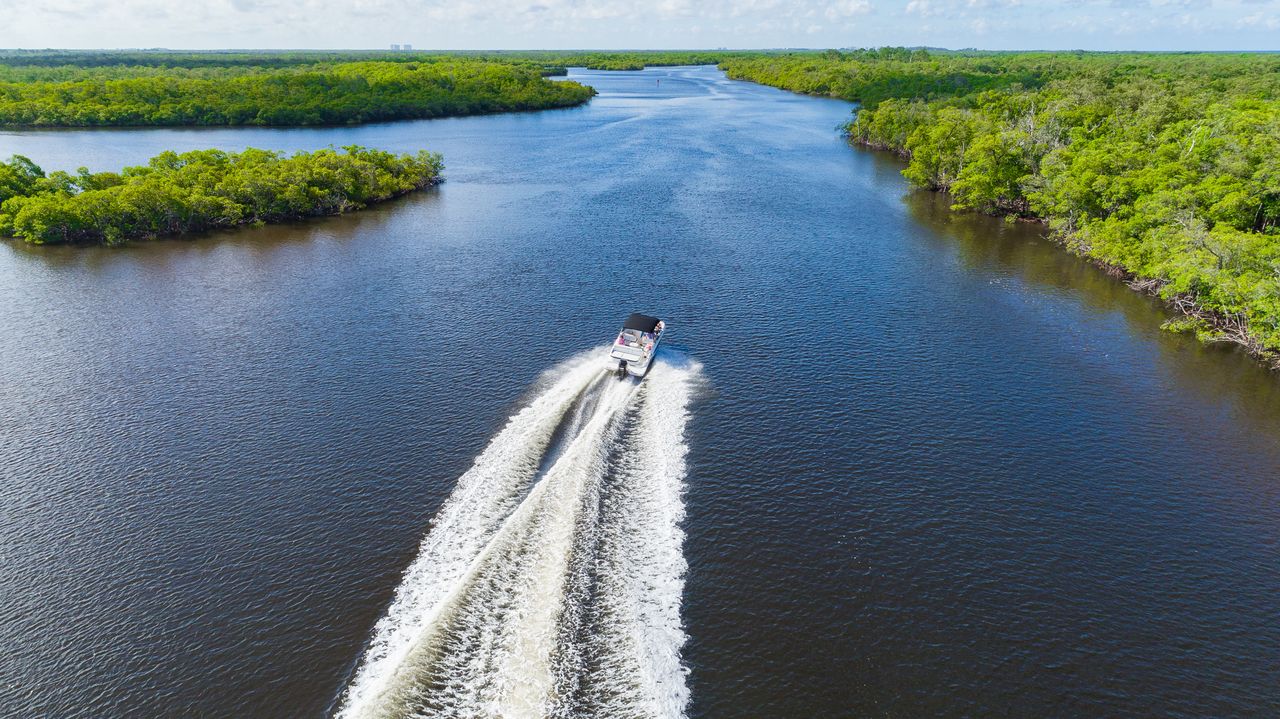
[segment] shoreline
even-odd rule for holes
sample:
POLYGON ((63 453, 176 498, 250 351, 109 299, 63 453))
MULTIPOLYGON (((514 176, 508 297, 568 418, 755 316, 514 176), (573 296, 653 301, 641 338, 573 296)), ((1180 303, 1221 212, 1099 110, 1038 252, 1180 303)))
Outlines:
MULTIPOLYGON (((1169 297, 1161 296, 1161 290, 1168 282, 1160 278, 1145 278, 1125 267, 1093 256, 1076 241, 1076 237, 1051 229, 1048 218, 1011 212, 979 213, 1021 222, 1038 224, 1044 227, 1046 237, 1069 253, 1081 258, 1108 276, 1120 281, 1134 291, 1159 300, 1163 306, 1179 315, 1162 324, 1162 329, 1182 333, 1193 333, 1200 342, 1207 344, 1230 344, 1240 347, 1254 359, 1269 370, 1280 372, 1280 351, 1268 349, 1248 330, 1247 321, 1238 316, 1230 316, 1202 307, 1194 296, 1185 293, 1169 297)), ((905 161, 912 159, 907 149, 858 139, 845 132, 846 137, 850 145, 859 149, 887 153, 905 161)), ((948 194, 944 188, 917 188, 931 192, 948 194)))
POLYGON ((260 123, 189 123, 113 124, 10 124, 0 123, 0 131, 43 132, 105 130, 212 129, 323 129, 372 126, 389 124, 511 114, 536 113, 558 110, 576 109, 590 103, 597 93, 589 86, 583 85, 593 92, 583 100, 548 105, 541 107, 509 109, 492 109, 433 115, 409 116, 396 118, 322 123, 284 124, 260 123))
POLYGON ((194 237, 212 232, 241 230, 253 228, 281 225, 309 220, 350 215, 420 192, 436 188, 446 180, 442 175, 425 184, 357 205, 333 211, 293 215, 270 220, 253 220, 198 229, 158 233, 129 237, 120 242, 71 241, 61 242, 31 242, 19 236, 0 235, 0 241, 26 247, 43 249, 56 247, 85 248, 104 247, 110 249, 119 249, 134 243, 146 243, 167 240, 177 240, 194 237))
POLYGON ((46 174, 39 166, 18 155, 11 164, 0 164, 16 181, 12 196, 0 203, 0 236, 29 245, 113 246, 222 229, 269 225, 305 219, 346 214, 440 184, 444 178, 443 156, 423 150, 414 155, 393 153, 350 145, 340 153, 331 149, 292 154, 248 148, 238 153, 200 149, 180 154, 168 150, 155 156, 144 166, 126 167, 118 172, 84 173, 76 179, 64 173, 46 174))

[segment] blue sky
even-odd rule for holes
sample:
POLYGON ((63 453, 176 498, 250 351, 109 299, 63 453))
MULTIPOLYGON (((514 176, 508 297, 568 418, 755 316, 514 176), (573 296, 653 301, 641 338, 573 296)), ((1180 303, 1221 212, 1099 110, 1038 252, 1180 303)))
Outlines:
POLYGON ((384 48, 393 43, 410 43, 420 49, 706 48, 829 47, 916 45, 994 49, 1053 49, 1280 50, 1280 0, 843 0, 34 0, 0 0, 0 47, 345 48, 384 48))

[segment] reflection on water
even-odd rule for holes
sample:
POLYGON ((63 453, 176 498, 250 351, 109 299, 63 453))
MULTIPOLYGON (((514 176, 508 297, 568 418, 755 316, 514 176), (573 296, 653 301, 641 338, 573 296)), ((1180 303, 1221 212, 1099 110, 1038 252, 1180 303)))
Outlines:
POLYGON ((1233 411, 1248 413, 1252 421, 1264 423, 1275 419, 1280 411, 1280 385, 1275 375, 1235 345, 1202 343, 1189 334, 1160 330, 1162 323, 1174 315, 1158 299, 1137 292, 1051 240, 1042 226, 1029 223, 1010 223, 975 213, 951 211, 946 195, 924 191, 910 191, 902 197, 914 221, 933 230, 921 237, 934 240, 939 252, 953 252, 967 267, 1006 275, 1020 283, 1052 291, 1079 303, 1093 314, 1122 317, 1127 335, 1155 348, 1163 360, 1161 368, 1178 379, 1177 391, 1195 392, 1207 401, 1229 400, 1233 411))

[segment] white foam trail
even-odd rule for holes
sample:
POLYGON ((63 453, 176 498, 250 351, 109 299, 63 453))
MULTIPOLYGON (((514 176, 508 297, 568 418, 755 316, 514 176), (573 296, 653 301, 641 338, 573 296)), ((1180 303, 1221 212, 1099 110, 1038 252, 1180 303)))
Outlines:
POLYGON ((689 698, 680 652, 686 639, 679 616, 686 564, 682 550, 684 535, 680 525, 684 517, 683 486, 688 448, 685 439, 688 410, 700 366, 686 361, 654 373, 637 427, 636 459, 627 470, 630 507, 624 514, 626 529, 616 537, 620 542, 618 557, 626 559, 620 578, 627 581, 627 591, 620 595, 630 617, 618 625, 628 627, 635 640, 647 717, 682 717, 689 698))
POLYGON ((565 587, 575 535, 583 510, 593 508, 599 478, 604 469, 604 438, 617 428, 613 420, 635 391, 635 385, 628 383, 610 386, 599 407, 565 454, 550 471, 542 484, 548 489, 535 510, 541 513, 535 551, 524 566, 529 580, 521 589, 518 611, 502 629, 509 635, 498 673, 508 685, 505 695, 499 698, 498 716, 537 719, 551 714, 555 680, 552 653, 558 645, 558 620, 564 607, 565 587))
POLYGON ((687 447, 684 437, 689 405, 701 367, 681 357, 669 356, 644 382, 640 404, 614 463, 613 481, 602 494, 597 549, 593 558, 594 585, 578 655, 579 671, 568 683, 582 685, 577 705, 560 714, 608 717, 682 717, 689 698, 680 652, 686 640, 679 615, 686 564, 682 553, 683 485, 687 447), (578 683, 584 667, 590 667, 591 675, 578 683))
POLYGON ((698 367, 686 361, 660 360, 643 385, 600 379, 601 366, 596 352, 560 365, 543 391, 510 420, 461 479, 427 535, 342 702, 339 717, 412 716, 501 717, 596 716, 681 717, 688 699, 679 653, 684 641, 679 615, 684 569, 680 529, 687 407, 698 367), (561 431, 563 450, 541 478, 537 469, 575 401, 578 409, 561 431))
POLYGON ((474 463, 473 467, 461 476, 452 495, 442 505, 419 549, 418 556, 407 570, 388 611, 375 627, 374 635, 358 673, 345 694, 341 716, 360 716, 395 679, 396 671, 426 626, 430 623, 449 589, 458 581, 488 539, 496 530, 534 474, 556 427, 574 401, 601 372, 596 353, 584 353, 548 372, 551 384, 507 422, 474 463))

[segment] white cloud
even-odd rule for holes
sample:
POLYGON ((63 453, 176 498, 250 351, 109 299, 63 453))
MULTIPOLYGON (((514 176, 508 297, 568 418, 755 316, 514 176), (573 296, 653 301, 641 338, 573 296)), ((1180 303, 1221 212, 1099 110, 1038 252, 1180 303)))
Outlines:
POLYGON ((931 0, 910 0, 907 4, 905 10, 907 14, 916 14, 926 16, 936 14, 942 11, 939 7, 935 6, 931 0))
POLYGON ((0 0, 0 47, 385 47, 392 42, 439 49, 548 48, 836 47, 894 45, 980 46, 996 49, 1280 49, 1280 0, 204 0, 0 0))
POLYGON ((827 4, 825 11, 825 16, 829 19, 847 18, 872 12, 872 6, 869 0, 837 0, 827 4))

